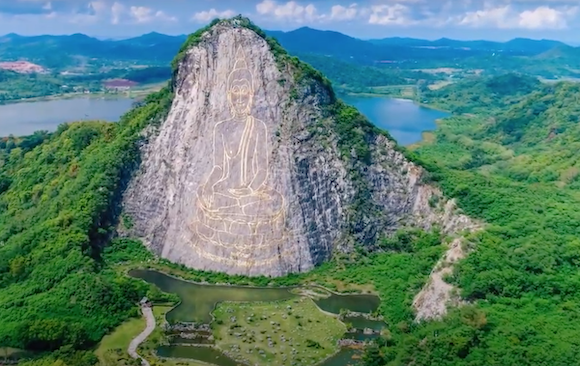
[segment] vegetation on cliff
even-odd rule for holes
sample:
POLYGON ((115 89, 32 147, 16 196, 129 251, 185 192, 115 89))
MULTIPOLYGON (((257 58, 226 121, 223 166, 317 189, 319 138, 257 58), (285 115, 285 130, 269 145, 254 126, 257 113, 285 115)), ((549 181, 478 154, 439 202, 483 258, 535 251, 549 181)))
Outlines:
MULTIPOLYGON (((149 124, 160 122, 168 112, 173 95, 170 85, 151 95, 139 106, 123 116, 119 123, 84 122, 63 125, 53 134, 40 133, 24 138, 5 138, 0 141, 0 320, 0 345, 51 353, 37 363, 49 365, 57 361, 69 365, 88 365, 97 361, 89 351, 106 333, 131 316, 137 315, 135 303, 150 289, 141 282, 121 276, 111 267, 116 263, 129 263, 150 259, 140 243, 124 240, 111 241, 119 215, 118 198, 139 160, 138 145, 141 131, 149 124)), ((365 136, 376 129, 355 110, 336 101, 330 83, 320 72, 290 56, 272 39, 266 37, 279 63, 292 68, 297 84, 315 82, 324 87, 329 96, 337 118, 345 154, 351 147, 364 159, 368 154, 365 136), (362 131, 349 129, 355 121, 362 131)), ((268 284, 295 284, 314 276, 331 286, 354 273, 352 268, 329 264, 308 275, 294 275, 275 280, 264 278, 252 279, 193 271, 161 261, 155 264, 201 279, 217 282, 268 284)), ((418 271, 425 279, 440 250, 440 239, 437 233, 437 240, 427 245, 426 261, 412 261, 416 249, 409 248, 398 257, 367 257, 368 267, 383 271, 400 261, 405 269, 394 274, 400 281, 397 286, 405 291, 411 282, 414 289, 419 285, 418 271), (436 251, 430 249, 436 241, 436 251)), ((242 24, 265 37, 264 33, 241 17, 242 24)), ((410 300, 407 292, 401 305, 388 305, 408 308, 410 300)), ((410 313, 401 310, 395 319, 409 319, 410 313)), ((369 274, 357 275, 356 283, 367 282, 369 274)), ((200 33, 189 38, 189 47, 199 39, 200 33)), ((383 280, 385 289, 394 289, 383 280)), ((154 298, 162 295, 149 293, 154 298)), ((178 55, 174 64, 183 56, 178 55)))
MULTIPOLYGON (((393 329, 389 339, 384 339, 368 352, 367 365, 393 365, 398 364, 439 365, 573 365, 580 355, 576 340, 580 337, 580 297, 577 290, 580 286, 579 266, 580 261, 578 177, 574 146, 578 145, 578 106, 573 101, 580 97, 578 85, 568 83, 540 86, 519 97, 507 92, 501 97, 490 93, 489 80, 484 79, 465 88, 480 92, 479 104, 466 98, 463 107, 455 101, 455 107, 472 114, 454 116, 441 121, 433 142, 421 144, 416 151, 420 158, 437 166, 441 186, 447 195, 455 197, 467 214, 485 220, 489 225, 486 230, 474 236, 475 250, 457 266, 449 280, 461 288, 463 297, 473 304, 453 311, 442 321, 412 326, 408 329, 393 329)), ((462 85, 458 85, 440 93, 459 93, 462 85)), ((528 85, 524 78, 513 82, 528 85)))
MULTIPOLYGON (((447 195, 456 198, 467 214, 484 219, 491 226, 472 238, 477 247, 448 280, 462 288, 462 295, 473 304, 452 311, 444 320, 422 324, 414 323, 410 303, 444 249, 438 232, 401 231, 393 238, 378 242, 379 253, 360 253, 355 262, 341 261, 326 264, 307 275, 294 275, 271 282, 288 284, 311 280, 340 289, 371 285, 382 297, 381 312, 389 326, 389 332, 370 348, 364 360, 369 365, 465 365, 570 365, 580 358, 577 341, 580 337, 580 277, 577 270, 580 264, 578 168, 574 153, 579 142, 578 125, 580 88, 570 83, 542 86, 531 80, 514 76, 460 84, 428 94, 428 99, 457 113, 444 121, 434 135, 435 141, 418 147, 416 154, 430 169, 447 195)), ((168 86, 123 117, 118 124, 87 122, 63 125, 55 133, 0 140, 0 337, 0 344, 50 353, 35 365, 93 365, 97 358, 88 350, 114 327, 137 312, 134 303, 150 289, 142 283, 119 275, 110 265, 151 259, 140 243, 121 239, 110 242, 118 216, 118 198, 130 173, 139 161, 138 144, 140 133, 147 125, 161 121, 168 111, 173 94, 168 86)), ((369 154, 367 136, 375 131, 361 115, 336 100, 329 111, 335 113, 342 154, 355 151, 357 168, 363 169, 369 154)), ((272 280, 265 278, 250 279, 188 270, 161 262, 149 265, 165 267, 191 278, 222 282, 268 284, 272 280)), ((298 82, 312 77, 329 85, 323 75, 296 61, 271 42, 272 51, 301 70, 298 82)), ((188 44, 200 39, 198 33, 188 44)), ((369 198, 361 195, 361 205, 369 198)))
POLYGON ((170 94, 166 91, 150 96, 144 105, 130 112, 117 124, 90 122, 61 125, 55 133, 5 143, 1 153, 0 176, 5 177, 0 198, 0 344, 37 351, 51 351, 66 346, 81 350, 93 346, 105 334, 129 316, 136 315, 135 303, 148 289, 143 284, 117 275, 103 263, 102 250, 112 233, 116 218, 119 195, 131 169, 138 161, 137 138, 142 128, 167 113, 170 94))

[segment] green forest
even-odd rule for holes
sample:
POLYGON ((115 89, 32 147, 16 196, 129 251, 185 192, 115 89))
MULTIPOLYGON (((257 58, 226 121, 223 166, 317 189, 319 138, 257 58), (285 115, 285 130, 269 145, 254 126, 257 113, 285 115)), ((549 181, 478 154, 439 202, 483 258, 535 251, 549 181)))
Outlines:
POLYGON ((428 164, 446 195, 457 198, 460 207, 472 217, 483 219, 488 227, 473 238, 473 252, 457 266, 453 275, 448 280, 462 288, 461 296, 472 304, 453 311, 443 321, 416 325, 409 331, 394 332, 389 339, 384 339, 367 353, 367 365, 401 364, 430 365, 569 365, 579 363, 580 297, 577 290, 580 285, 580 242, 578 235, 580 228, 580 214, 577 209, 580 199, 577 183, 577 155, 573 146, 578 143, 578 99, 580 92, 577 84, 563 83, 548 86, 540 85, 523 95, 511 85, 530 85, 530 79, 524 76, 509 75, 456 85, 433 93, 430 97, 441 107, 449 97, 449 109, 462 111, 442 121, 434 134, 434 141, 420 145, 414 152, 428 164), (480 96, 476 99, 461 97, 462 93, 480 96))
POLYGON ((112 69, 105 72, 101 72, 89 74, 61 74, 57 73, 45 74, 22 74, 12 71, 0 69, 0 104, 8 103, 25 99, 84 92, 97 93, 106 92, 103 82, 109 79, 126 79, 144 85, 163 82, 169 79, 171 75, 171 70, 169 66, 163 67, 151 66, 151 67, 127 69, 112 69))
MULTIPOLYGON (((349 258, 338 257, 309 273, 276 279, 243 277, 194 271, 161 260, 164 269, 185 271, 191 280, 260 285, 289 285, 313 280, 332 289, 336 281, 355 284, 372 284, 382 298, 380 312, 390 329, 366 349, 363 361, 365 366, 424 365, 520 366, 524 365, 569 366, 580 361, 580 205, 580 169, 575 146, 580 144, 580 86, 572 83, 542 84, 532 77, 511 73, 498 76, 469 79, 435 90, 424 90, 425 103, 453 112, 451 116, 441 121, 429 140, 404 153, 426 166, 432 183, 440 186, 446 196, 455 198, 463 212, 486 223, 484 230, 470 236, 471 254, 457 265, 448 281, 458 286, 467 304, 453 310, 442 320, 416 324, 410 303, 444 250, 444 237, 436 227, 431 231, 403 230, 381 241, 379 251, 360 250, 349 258)), ((33 351, 35 356, 25 366, 94 366, 98 361, 93 351, 102 337, 124 321, 139 314, 136 304, 144 294, 156 299, 165 297, 140 281, 122 275, 118 266, 136 265, 152 258, 139 242, 113 238, 120 214, 119 200, 132 171, 139 163, 138 143, 141 131, 148 125, 162 122, 169 109, 173 96, 171 84, 122 117, 117 125, 97 121, 62 124, 56 132, 0 139, 0 331, 0 345, 33 351)), ((365 157, 364 132, 375 128, 357 112, 335 101, 343 151, 355 150, 365 157)), ((281 59, 299 66, 301 74, 329 83, 321 74, 285 54, 271 38, 270 45, 281 59)), ((337 60, 333 79, 372 87, 371 81, 351 74, 337 60)), ((393 84, 425 75, 400 71, 384 79, 393 84)), ((196 42, 199 33, 192 36, 188 42, 196 42)))

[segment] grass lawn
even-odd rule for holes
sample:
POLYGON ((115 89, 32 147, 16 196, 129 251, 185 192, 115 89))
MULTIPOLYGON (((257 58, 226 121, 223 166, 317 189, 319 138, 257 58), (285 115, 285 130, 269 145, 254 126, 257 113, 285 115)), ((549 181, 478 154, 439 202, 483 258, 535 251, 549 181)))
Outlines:
POLYGON ((351 283, 333 278, 328 274, 311 274, 307 279, 310 284, 323 286, 335 292, 347 294, 348 293, 376 294, 378 293, 372 283, 356 284, 358 283, 351 283))
MULTIPOLYGON (((0 361, 4 360, 5 359, 21 359, 26 358, 33 355, 31 352, 24 350, 15 348, 7 347, 0 347, 0 361)), ((0 363, 1 366, 1 361, 0 363)))
MULTIPOLYGON (((140 365, 140 361, 132 359, 127 352, 130 341, 145 329, 146 323, 144 318, 135 318, 127 321, 118 327, 110 334, 103 338, 95 352, 100 362, 99 366, 127 366, 140 365)), ((151 366, 207 366, 207 364, 193 360, 189 361, 183 360, 161 360, 155 357, 154 351, 164 336, 160 327, 163 322, 164 316, 173 306, 154 306, 153 310, 156 320, 156 328, 143 344, 139 346, 138 353, 150 362, 151 366)))
POLYGON ((156 327, 152 334, 139 346, 137 352, 150 362, 151 366, 208 366, 208 364, 206 363, 194 360, 176 359, 159 359, 154 352, 163 341, 165 337, 161 327, 165 320, 166 313, 172 309, 173 305, 161 305, 159 306, 153 306, 153 311, 156 321, 156 327))
POLYGON ((95 351, 96 356, 98 357, 101 365, 133 365, 133 359, 128 355, 127 351, 130 341, 145 329, 145 320, 142 318, 134 318, 125 322, 119 326, 111 333, 104 337, 95 351))
POLYGON ((310 365, 318 363, 338 350, 337 341, 346 331, 345 325, 334 317, 322 313, 310 298, 302 298, 288 301, 261 303, 220 303, 214 312, 215 320, 212 324, 217 346, 239 360, 243 360, 253 365, 310 365))

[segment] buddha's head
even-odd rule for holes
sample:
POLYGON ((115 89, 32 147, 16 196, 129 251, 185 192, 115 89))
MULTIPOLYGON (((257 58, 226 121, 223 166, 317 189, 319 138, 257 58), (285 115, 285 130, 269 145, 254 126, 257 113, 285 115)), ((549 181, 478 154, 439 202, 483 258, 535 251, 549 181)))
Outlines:
POLYGON ((236 54, 236 59, 234 67, 228 78, 227 85, 227 96, 230 107, 234 115, 239 116, 249 115, 251 111, 252 101, 254 93, 252 75, 247 66, 243 52, 240 46, 236 54))

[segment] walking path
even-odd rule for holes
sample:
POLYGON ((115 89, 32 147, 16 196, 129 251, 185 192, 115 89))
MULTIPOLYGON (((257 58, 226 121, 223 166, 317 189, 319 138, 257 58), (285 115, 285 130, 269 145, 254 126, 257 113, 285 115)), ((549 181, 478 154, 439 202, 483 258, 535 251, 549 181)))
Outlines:
POLYGON ((141 359, 142 365, 145 366, 150 366, 149 362, 142 357, 138 355, 136 351, 138 346, 152 333, 155 328, 155 319, 151 307, 144 306, 141 308, 147 324, 145 330, 132 340, 128 348, 128 352, 130 356, 136 359, 141 359))

